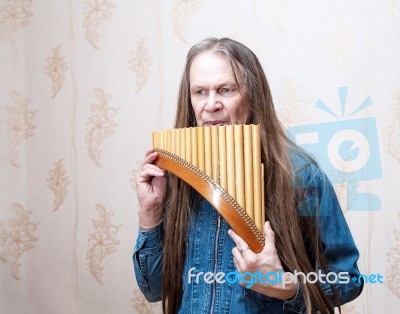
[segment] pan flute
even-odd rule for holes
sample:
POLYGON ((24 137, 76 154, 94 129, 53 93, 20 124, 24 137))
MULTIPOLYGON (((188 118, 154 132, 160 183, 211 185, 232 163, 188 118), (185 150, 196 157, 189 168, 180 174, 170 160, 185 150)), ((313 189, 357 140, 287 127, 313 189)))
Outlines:
POLYGON ((174 129, 153 132, 153 147, 159 154, 155 164, 161 168, 171 172, 190 185, 214 206, 213 207, 225 218, 238 235, 242 237, 253 251, 260 253, 264 245, 264 239, 262 235, 262 231, 265 219, 264 204, 264 174, 261 159, 260 125, 225 125, 174 129))

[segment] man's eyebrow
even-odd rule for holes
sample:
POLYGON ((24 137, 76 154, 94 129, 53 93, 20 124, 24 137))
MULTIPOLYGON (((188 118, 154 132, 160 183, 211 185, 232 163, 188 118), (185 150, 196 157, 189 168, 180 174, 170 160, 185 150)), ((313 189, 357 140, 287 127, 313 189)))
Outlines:
POLYGON ((190 90, 195 90, 201 88, 203 88, 202 85, 198 84, 193 84, 195 85, 190 85, 190 90))
MULTIPOLYGON (((223 81, 212 84, 215 86, 223 86, 228 85, 232 86, 237 86, 237 82, 234 80, 225 80, 227 81, 223 81)), ((206 85, 205 89, 206 88, 208 88, 208 84, 194 83, 196 84, 190 84, 190 89, 195 88, 193 89, 200 88, 204 88, 204 85, 206 85)))

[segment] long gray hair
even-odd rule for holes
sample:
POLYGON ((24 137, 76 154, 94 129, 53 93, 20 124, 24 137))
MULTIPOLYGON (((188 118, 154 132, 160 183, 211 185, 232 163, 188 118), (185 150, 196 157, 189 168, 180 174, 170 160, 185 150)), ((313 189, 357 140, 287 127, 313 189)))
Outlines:
MULTIPOLYGON (((293 184, 297 179, 290 161, 290 151, 296 151, 312 163, 313 161, 288 139, 285 131, 276 114, 270 90, 265 74, 259 61, 255 54, 243 44, 228 38, 208 38, 193 46, 188 53, 185 66, 180 85, 175 123, 175 128, 191 127, 197 125, 190 97, 190 68, 195 58, 203 53, 209 52, 221 55, 227 58, 232 68, 233 73, 239 73, 243 76, 245 83, 245 89, 240 91, 249 107, 250 111, 247 123, 261 124, 262 163, 265 167, 265 181, 266 219, 269 220, 275 233, 277 252, 286 271, 301 271, 307 273, 313 271, 315 264, 324 266, 326 263, 319 243, 315 217, 298 217, 298 206, 303 196, 301 190, 293 188, 293 184), (307 237, 307 248, 305 241, 307 237)), ((175 313, 180 307, 182 295, 182 282, 176 278, 182 278, 184 263, 186 259, 186 245, 188 229, 189 208, 193 207, 194 200, 198 199, 197 194, 193 189, 181 180, 171 175, 169 182, 166 200, 166 217, 163 262, 163 287, 162 291, 164 312, 170 314, 175 313)), ((301 283, 308 313, 318 308, 322 313, 333 313, 333 308, 320 286, 301 283)))

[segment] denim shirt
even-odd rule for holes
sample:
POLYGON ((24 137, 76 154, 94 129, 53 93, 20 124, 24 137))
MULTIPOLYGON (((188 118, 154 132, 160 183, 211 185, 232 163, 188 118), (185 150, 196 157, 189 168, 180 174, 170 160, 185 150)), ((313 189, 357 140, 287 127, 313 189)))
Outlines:
MULTIPOLYGON (((191 212, 189 231, 187 242, 187 252, 183 275, 183 293, 181 306, 179 313, 286 313, 305 313, 306 309, 302 291, 302 287, 299 283, 296 295, 292 300, 280 300, 263 295, 243 286, 231 279, 220 282, 214 278, 206 278, 205 274, 209 272, 215 274, 222 271, 226 274, 235 271, 232 253, 232 248, 236 245, 228 235, 229 225, 207 201, 203 200, 195 213, 191 212)), ((351 280, 360 276, 357 264, 359 254, 347 224, 343 215, 334 190, 326 175, 314 164, 310 164, 297 155, 292 155, 294 170, 301 179, 295 186, 304 189, 304 199, 299 207, 299 215, 319 215, 319 227, 323 251, 327 264, 327 274, 345 272, 347 273, 338 275, 341 280, 337 280, 333 284, 341 305, 354 299, 362 292, 363 282, 358 280, 351 280)), ((162 269, 163 226, 161 225, 149 231, 139 231, 133 255, 134 270, 139 287, 147 300, 151 302, 161 301, 162 269)), ((326 280, 325 284, 319 283, 332 304, 336 304, 331 286, 326 280)), ((330 274, 330 280, 332 283, 337 276, 330 274)))

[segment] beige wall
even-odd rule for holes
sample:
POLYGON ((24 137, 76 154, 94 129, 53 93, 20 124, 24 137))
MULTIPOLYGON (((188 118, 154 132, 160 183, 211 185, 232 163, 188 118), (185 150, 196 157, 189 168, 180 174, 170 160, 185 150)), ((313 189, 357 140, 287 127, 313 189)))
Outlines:
POLYGON ((126 1, 108 0, 68 1, 0 0, 0 232, 0 313, 160 313, 160 306, 146 303, 140 293, 134 278, 131 256, 137 231, 137 205, 134 177, 150 141, 152 130, 171 128, 175 110, 176 94, 186 52, 192 44, 208 36, 229 36, 245 43, 258 55, 267 73, 280 117, 287 127, 336 122, 339 127, 347 120, 373 118, 377 128, 362 131, 368 140, 376 135, 379 143, 370 153, 380 158, 366 173, 367 178, 354 184, 356 190, 376 195, 382 203, 378 211, 352 211, 353 192, 346 193, 346 184, 335 184, 347 219, 361 253, 359 266, 364 274, 384 274, 384 284, 367 284, 361 298, 345 307, 344 313, 396 313, 400 307, 400 67, 400 2, 396 0, 319 1, 315 0, 225 1, 126 1), (343 115, 338 92, 340 87, 348 87, 346 106, 343 115), (369 96, 373 103, 353 116, 348 116, 369 96), (329 114, 316 107, 317 99, 326 104, 335 115, 329 114), (377 167, 383 171, 380 177, 367 176, 377 167))

